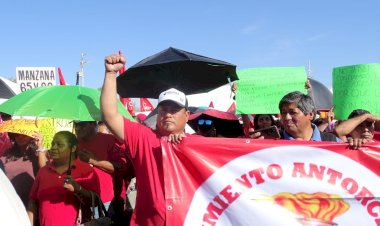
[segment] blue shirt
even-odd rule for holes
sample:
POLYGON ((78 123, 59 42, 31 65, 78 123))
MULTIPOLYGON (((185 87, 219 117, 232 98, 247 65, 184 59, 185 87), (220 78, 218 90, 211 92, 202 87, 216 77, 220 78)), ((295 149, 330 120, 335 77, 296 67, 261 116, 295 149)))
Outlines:
MULTIPOLYGON (((321 138, 321 134, 319 130, 316 125, 312 123, 311 125, 313 129, 313 133, 311 139, 309 140, 314 141, 322 141, 321 138)), ((283 139, 286 140, 295 140, 295 138, 294 138, 284 130, 283 133, 283 139)), ((337 143, 342 141, 338 138, 336 138, 337 143)))

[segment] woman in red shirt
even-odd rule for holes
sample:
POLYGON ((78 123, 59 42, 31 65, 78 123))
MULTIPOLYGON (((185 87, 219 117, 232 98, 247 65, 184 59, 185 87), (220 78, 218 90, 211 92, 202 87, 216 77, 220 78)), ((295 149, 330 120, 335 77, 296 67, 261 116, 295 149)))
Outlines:
POLYGON ((39 221, 41 226, 65 226, 76 225, 76 221, 81 203, 90 207, 91 197, 89 190, 99 193, 99 181, 91 166, 83 162, 76 158, 77 142, 75 135, 67 131, 62 131, 55 134, 49 154, 51 161, 45 166, 40 169, 34 182, 30 195, 30 199, 27 210, 30 221, 33 226, 38 210, 39 216, 39 221))

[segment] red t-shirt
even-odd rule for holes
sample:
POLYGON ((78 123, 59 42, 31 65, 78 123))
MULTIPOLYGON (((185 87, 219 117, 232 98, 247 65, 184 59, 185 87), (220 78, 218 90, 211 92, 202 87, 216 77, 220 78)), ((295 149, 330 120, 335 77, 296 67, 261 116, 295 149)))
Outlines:
POLYGON ((380 142, 380 132, 378 131, 374 131, 374 135, 373 140, 377 142, 380 142))
MULTIPOLYGON (((97 134, 92 140, 88 141, 83 140, 79 140, 78 145, 78 151, 87 150, 93 153, 97 160, 110 160, 110 153, 112 153, 114 148, 116 139, 113 135, 101 133, 97 133, 97 134)), ((112 175, 94 166, 94 169, 98 175, 100 182, 100 196, 101 200, 105 203, 111 201, 114 196, 112 175)))
POLYGON ((81 140, 78 141, 78 149, 81 150, 87 150, 93 153, 96 159, 99 160, 108 160, 109 156, 108 152, 109 153, 110 153, 114 147, 116 138, 111 134, 97 133, 95 137, 89 141, 81 140))
POLYGON ((112 152, 112 153, 109 154, 109 161, 112 162, 115 168, 115 171, 113 175, 114 189, 114 193, 115 197, 119 197, 123 199, 127 198, 126 197, 126 189, 128 186, 131 179, 135 176, 134 172, 133 165, 130 159, 127 155, 130 154, 126 151, 126 147, 124 142, 120 142, 116 139, 115 147, 112 152))
POLYGON ((127 119, 124 119, 124 135, 127 148, 131 157, 135 169, 137 194, 135 209, 131 221, 131 226, 143 225, 146 226, 161 226, 165 225, 165 200, 163 175, 162 152, 159 135, 149 128, 138 123, 131 122, 127 119))
MULTIPOLYGON (((33 185, 30 195, 30 199, 38 202, 39 210, 40 226, 68 226, 75 225, 79 207, 79 201, 77 197, 75 197, 74 193, 69 191, 63 187, 66 173, 60 174, 56 171, 54 165, 50 163, 39 170, 33 185)), ((91 166, 77 159, 73 163, 71 169, 71 174, 75 181, 85 189, 94 191, 98 193, 99 191, 99 181, 97 176, 91 166)))

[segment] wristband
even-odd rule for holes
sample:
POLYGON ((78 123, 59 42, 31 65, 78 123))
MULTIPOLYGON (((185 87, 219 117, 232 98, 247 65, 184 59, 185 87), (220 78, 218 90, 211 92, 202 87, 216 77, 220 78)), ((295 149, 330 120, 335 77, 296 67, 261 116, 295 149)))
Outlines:
POLYGON ((37 148, 36 153, 42 152, 44 152, 48 151, 44 148, 40 148, 42 149, 38 149, 37 148))

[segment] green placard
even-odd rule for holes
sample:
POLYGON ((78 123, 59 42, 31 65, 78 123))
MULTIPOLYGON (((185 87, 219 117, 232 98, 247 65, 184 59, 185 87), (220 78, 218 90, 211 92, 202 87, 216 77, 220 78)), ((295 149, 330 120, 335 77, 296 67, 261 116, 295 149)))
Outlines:
POLYGON ((236 99, 237 113, 244 114, 267 114, 269 113, 274 114, 279 113, 278 104, 282 97, 288 93, 294 91, 300 91, 306 94, 305 84, 307 79, 307 76, 304 67, 276 67, 272 68, 258 68, 244 69, 237 72, 239 79, 237 82, 238 86, 238 91, 236 95, 236 99))
POLYGON ((380 115, 380 63, 375 63, 371 64, 363 64, 348 66, 333 68, 333 104, 335 105, 334 112, 336 118, 342 120, 347 119, 349 114, 356 109, 365 109, 376 115, 380 115))

